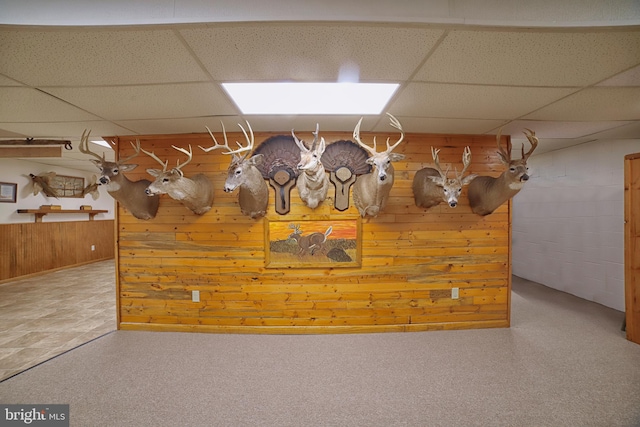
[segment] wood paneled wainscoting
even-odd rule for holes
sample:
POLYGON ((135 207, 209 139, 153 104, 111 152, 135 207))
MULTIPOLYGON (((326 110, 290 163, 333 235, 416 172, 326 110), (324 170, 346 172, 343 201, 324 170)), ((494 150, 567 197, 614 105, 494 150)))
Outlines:
POLYGON ((114 220, 109 220, 94 221, 48 222, 0 224, 0 282, 27 275, 40 273, 61 268, 74 266, 105 259, 114 258, 114 220), (91 245, 95 245, 95 250, 91 251, 91 245))
MULTIPOLYGON (((167 196, 162 196, 158 215, 150 221, 138 220, 119 207, 117 220, 119 329, 249 333, 326 333, 404 331, 498 327, 508 327, 510 320, 510 203, 506 203, 490 216, 482 217, 471 213, 464 189, 457 208, 451 209, 444 203, 427 211, 415 206, 411 186, 415 171, 432 165, 431 146, 441 149, 440 164, 461 170, 463 148, 470 145, 473 157, 470 172, 498 176, 504 169, 497 156, 495 136, 406 134, 404 142, 395 150, 407 157, 395 165, 395 182, 386 210, 376 218, 366 218, 361 220, 361 265, 337 268, 269 268, 265 260, 265 226, 271 221, 339 220, 360 218, 354 205, 341 213, 333 207, 333 185, 329 193, 331 198, 314 210, 302 204, 295 189, 291 190, 291 209, 287 215, 275 213, 273 188, 266 218, 254 220, 240 214, 236 192, 227 195, 223 190, 230 158, 217 151, 206 153, 195 147, 193 151, 193 161, 183 169, 186 177, 203 172, 212 179, 215 189, 213 209, 200 217, 167 196), (452 288, 459 288, 459 298, 452 300, 452 288), (192 291, 199 291, 199 302, 192 301, 192 291)), ((209 134, 138 136, 143 148, 174 164, 181 155, 171 145, 182 147, 212 146, 209 134)), ((139 166, 129 177, 135 180, 148 177, 145 169, 158 167, 157 163, 144 154, 134 160, 139 166)), ((327 143, 352 137, 350 133, 321 132, 327 143)), ((118 152, 121 157, 132 154, 128 139, 120 138, 118 152)), ((256 133, 256 146, 275 133, 256 133)), ((388 136, 395 142, 397 134, 376 133, 379 143, 388 136)), ((245 140, 241 133, 228 134, 230 142, 245 140)), ((362 140, 371 143, 374 134, 362 133, 362 140)))

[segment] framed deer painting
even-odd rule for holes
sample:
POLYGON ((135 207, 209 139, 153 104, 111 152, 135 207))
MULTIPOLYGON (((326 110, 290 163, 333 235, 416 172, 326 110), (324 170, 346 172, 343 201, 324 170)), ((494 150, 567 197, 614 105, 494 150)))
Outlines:
POLYGON ((286 221, 265 221, 265 251, 267 268, 316 268, 361 267, 361 243, 360 218, 355 219, 286 221))

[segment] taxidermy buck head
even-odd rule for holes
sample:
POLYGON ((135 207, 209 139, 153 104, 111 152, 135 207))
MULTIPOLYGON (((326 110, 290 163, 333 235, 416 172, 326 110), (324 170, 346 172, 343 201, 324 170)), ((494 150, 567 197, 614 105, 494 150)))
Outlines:
POLYGON ((521 159, 511 160, 511 142, 508 141, 506 151, 501 145, 500 141, 501 131, 499 131, 497 137, 498 155, 502 163, 509 168, 496 178, 488 176, 479 176, 471 181, 468 190, 468 196, 471 208, 474 213, 484 216, 490 214, 501 205, 516 195, 522 188, 525 182, 529 179, 527 161, 539 143, 534 131, 526 128, 523 132, 531 144, 530 150, 526 153, 524 151, 524 143, 522 146, 522 155, 521 159))
POLYGON ((172 198, 181 202, 189 209, 196 214, 201 215, 209 211, 212 206, 214 193, 212 184, 209 178, 203 174, 196 174, 191 179, 184 176, 182 168, 192 161, 192 154, 191 144, 188 150, 171 145, 176 150, 188 156, 187 160, 182 163, 178 161, 177 166, 167 171, 168 159, 164 162, 153 153, 141 149, 141 151, 148 155, 162 165, 162 170, 156 169, 147 169, 147 172, 155 178, 155 181, 148 186, 145 193, 150 196, 167 194, 172 198))
POLYGON ((389 138, 387 138, 386 146, 386 150, 381 152, 376 152, 376 140, 374 136, 373 147, 370 147, 362 142, 360 138, 360 129, 362 117, 354 129, 353 136, 356 142, 371 155, 366 161, 373 168, 371 173, 362 175, 358 177, 353 188, 353 196, 354 204, 362 217, 369 216, 375 217, 383 210, 386 205, 394 179, 394 170, 392 162, 398 161, 404 159, 404 155, 392 152, 403 140, 404 136, 404 132, 400 123, 395 117, 388 113, 387 114, 390 118, 390 125, 401 132, 400 138, 392 145, 389 144, 389 138))
POLYGON ((84 131, 82 136, 79 149, 82 153, 90 155, 96 158, 91 160, 100 170, 101 174, 98 180, 99 183, 106 186, 108 193, 136 218, 145 220, 154 218, 157 212, 159 204, 159 196, 148 197, 145 191, 148 186, 151 182, 145 179, 133 182, 128 179, 123 172, 133 171, 138 165, 126 163, 140 154, 140 142, 136 140, 136 144, 131 143, 136 153, 126 158, 113 162, 105 160, 104 155, 102 156, 90 151, 88 144, 89 132, 84 131))
POLYGON ((415 174, 412 187, 414 196, 415 204, 419 207, 430 208, 439 204, 444 201, 452 208, 456 207, 458 203, 458 197, 460 196, 463 186, 467 185, 478 175, 472 174, 465 176, 464 175, 470 164, 471 160, 471 152, 468 146, 464 149, 462 158, 463 164, 463 169, 459 175, 455 168, 455 178, 448 178, 449 165, 443 173, 439 163, 439 149, 431 148, 435 168, 425 168, 421 169, 415 174))
POLYGON ((239 194, 238 198, 240 207, 243 214, 253 218, 258 218, 265 215, 268 203, 268 187, 261 173, 256 166, 262 161, 262 155, 256 155, 249 158, 254 146, 254 136, 250 124, 246 121, 250 135, 248 135, 246 130, 239 124, 247 142, 247 146, 243 147, 240 143, 235 141, 239 148, 234 151, 229 147, 226 132, 223 123, 222 126, 225 143, 223 145, 218 143, 213 134, 207 126, 207 129, 215 145, 208 148, 200 147, 203 151, 208 152, 217 149, 224 149, 223 154, 230 154, 233 156, 228 169, 228 172, 224 187, 224 192, 231 192, 239 187, 239 194))
POLYGON ((315 208, 326 199, 329 187, 329 179, 322 164, 321 159, 326 147, 324 138, 321 138, 318 144, 319 128, 317 123, 316 130, 313 134, 314 138, 310 149, 305 145, 304 141, 299 140, 292 129, 292 135, 296 144, 300 150, 300 161, 297 167, 302 173, 298 177, 296 185, 301 199, 306 205, 313 209, 315 208))

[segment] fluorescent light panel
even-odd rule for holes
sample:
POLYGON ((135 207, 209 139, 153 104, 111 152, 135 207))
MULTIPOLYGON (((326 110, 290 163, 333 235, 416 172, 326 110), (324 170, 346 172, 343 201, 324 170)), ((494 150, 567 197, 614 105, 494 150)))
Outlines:
POLYGON ((279 83, 222 83, 224 88, 244 114, 267 115, 306 115, 310 114, 333 115, 376 115, 381 113, 400 84, 378 83, 303 83, 281 82, 279 83))
POLYGON ((98 145, 108 148, 113 150, 113 147, 107 142, 103 140, 93 140, 89 142, 91 142, 98 145))

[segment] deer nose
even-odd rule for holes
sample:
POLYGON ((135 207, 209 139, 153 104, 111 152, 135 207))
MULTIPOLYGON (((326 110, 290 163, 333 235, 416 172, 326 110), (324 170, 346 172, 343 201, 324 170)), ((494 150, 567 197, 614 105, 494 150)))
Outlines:
POLYGON ((149 188, 148 188, 146 189, 145 190, 145 194, 149 195, 153 195, 152 194, 149 188))
POLYGON ((525 174, 521 177, 521 181, 527 181, 529 178, 530 177, 526 174, 525 174))
POLYGON ((228 193, 232 191, 233 190, 229 187, 225 186, 224 188, 224 192, 228 193))
POLYGON ((457 202, 453 201, 449 203, 449 204, 451 208, 455 208, 457 206, 457 202))
POLYGON ((108 178, 104 177, 101 177, 99 180, 100 183, 103 184, 108 184, 109 181, 108 178))
POLYGON ((382 175, 381 177, 380 175, 380 180, 383 181, 386 179, 386 175, 382 175))

